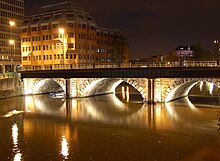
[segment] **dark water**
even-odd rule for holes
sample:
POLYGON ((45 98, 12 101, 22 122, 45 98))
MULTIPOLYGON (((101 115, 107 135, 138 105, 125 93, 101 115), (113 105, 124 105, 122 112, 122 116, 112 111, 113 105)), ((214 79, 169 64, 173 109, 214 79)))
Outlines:
MULTIPOLYGON (((218 131, 218 121, 217 115, 220 114, 220 105, 213 105, 195 106, 187 98, 164 105, 147 105, 143 104, 138 101, 122 101, 113 95, 107 95, 90 98, 66 100, 61 98, 52 98, 46 95, 39 96, 29 96, 0 100, 0 160, 11 160, 18 161, 22 160, 29 161, 57 161, 61 160, 94 161, 197 161, 220 161, 220 134, 218 131)), ((130 96, 136 99, 136 97, 130 96)))

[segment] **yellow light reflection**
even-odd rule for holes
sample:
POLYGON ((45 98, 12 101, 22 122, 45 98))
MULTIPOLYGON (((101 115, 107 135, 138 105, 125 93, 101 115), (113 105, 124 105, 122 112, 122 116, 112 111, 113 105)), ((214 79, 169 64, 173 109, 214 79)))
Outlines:
POLYGON ((12 135, 13 143, 14 145, 13 150, 16 154, 15 153, 14 161, 21 161, 21 158, 22 154, 21 154, 19 149, 18 148, 18 127, 16 123, 15 122, 12 126, 12 135))
POLYGON ((21 153, 17 153, 14 158, 14 161, 21 161, 21 158, 22 154, 21 153))
POLYGON ((125 89, 123 85, 122 88, 122 98, 125 99, 125 89))
POLYGON ((210 83, 209 88, 209 92, 212 96, 214 88, 214 83, 210 83))
POLYGON ((114 95, 113 94, 112 99, 114 101, 111 101, 115 104, 114 108, 115 107, 121 111, 123 111, 127 110, 126 106, 125 105, 119 98, 114 95))
POLYGON ((130 97, 129 86, 127 86, 126 89, 126 99, 128 103, 130 99, 130 97))
POLYGON ((34 111, 34 101, 32 96, 26 96, 25 99, 25 112, 29 112, 34 111))
POLYGON ((171 103, 166 103, 165 106, 166 109, 170 115, 170 116, 176 120, 180 119, 178 117, 178 116, 175 111, 173 107, 173 104, 171 103))
POLYGON ((61 145, 62 145, 61 154, 66 158, 64 159, 68 159, 69 152, 68 143, 65 137, 66 136, 62 136, 62 140, 61 145))
POLYGON ((17 147, 18 141, 18 129, 17 124, 13 124, 12 127, 12 135, 14 147, 17 147))
POLYGON ((200 93, 202 91, 204 83, 203 81, 200 81, 200 93))

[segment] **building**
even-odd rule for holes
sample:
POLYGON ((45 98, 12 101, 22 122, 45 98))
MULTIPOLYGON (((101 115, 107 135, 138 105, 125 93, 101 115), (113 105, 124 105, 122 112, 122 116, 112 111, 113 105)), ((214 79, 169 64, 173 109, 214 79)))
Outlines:
POLYGON ((24 0, 0 0, 0 73, 14 71, 18 70, 18 66, 21 65, 21 50, 20 45, 21 47, 20 38, 20 29, 24 15, 24 0))
POLYGON ((193 46, 178 46, 176 49, 177 55, 182 58, 185 59, 189 57, 192 57, 193 56, 193 52, 194 48, 193 46))
POLYGON ((107 28, 97 25, 92 16, 77 4, 70 1, 44 6, 35 14, 27 16, 23 21, 21 37, 22 57, 22 65, 24 69, 44 70, 47 69, 69 69, 83 67, 93 67, 98 64, 108 64, 114 62, 113 56, 115 52, 122 55, 122 59, 128 59, 128 47, 124 44, 119 46, 115 45, 116 40, 123 37, 120 30, 107 28), (120 53, 116 51, 123 51, 120 53), (124 50, 118 50, 119 48, 124 50))
POLYGON ((215 39, 213 45, 212 51, 211 52, 211 56, 213 60, 219 60, 220 58, 220 43, 218 39, 215 39))

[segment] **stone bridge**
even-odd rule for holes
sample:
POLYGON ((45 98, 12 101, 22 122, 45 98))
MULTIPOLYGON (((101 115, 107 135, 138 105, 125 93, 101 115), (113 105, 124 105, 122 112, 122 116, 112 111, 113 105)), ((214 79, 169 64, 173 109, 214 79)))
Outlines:
POLYGON ((51 92, 64 91, 68 97, 85 97, 98 95, 108 93, 114 93, 116 88, 120 83, 125 82, 129 84, 135 88, 139 92, 143 98, 143 100, 149 103, 166 102, 172 101, 183 97, 187 96, 191 88, 196 84, 202 82, 208 82, 220 88, 220 79, 212 78, 72 78, 68 79, 60 78, 23 78, 24 88, 24 92, 26 95, 31 94, 36 94, 47 93, 51 92))

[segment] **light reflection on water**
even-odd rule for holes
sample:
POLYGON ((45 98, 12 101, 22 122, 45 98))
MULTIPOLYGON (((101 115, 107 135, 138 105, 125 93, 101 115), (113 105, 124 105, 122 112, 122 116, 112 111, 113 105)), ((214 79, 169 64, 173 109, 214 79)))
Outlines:
MULTIPOLYGON (((0 131, 5 133, 7 137, 7 126, 10 125, 12 132, 12 142, 13 148, 5 144, 0 145, 0 149, 4 148, 9 150, 4 152, 0 152, 0 156, 4 158, 13 158, 17 161, 24 160, 120 160, 140 160, 145 157, 148 161, 155 160, 176 160, 192 155, 203 146, 215 141, 217 136, 216 115, 220 110, 218 107, 214 108, 198 108, 190 102, 188 98, 166 104, 147 105, 146 104, 127 102, 126 97, 123 102, 114 95, 108 95, 90 98, 78 99, 69 99, 53 98, 45 95, 39 96, 27 96, 22 98, 24 102, 20 103, 17 108, 27 112, 14 115, 10 118, 2 118, 0 125, 0 131), (11 148, 14 152, 13 157, 10 152, 11 148), (155 152, 151 151, 153 148, 155 152)), ((7 138, 0 137, 0 142, 7 142, 7 138)), ((14 98, 10 100, 17 101, 18 98, 14 98)), ((5 101, 4 105, 7 106, 7 101, 5 101)))
POLYGON ((18 146, 18 131, 19 131, 18 127, 16 123, 15 122, 12 126, 12 137, 14 146, 13 147, 13 152, 15 153, 14 160, 15 161, 21 161, 22 154, 21 154, 19 149, 18 146))
MULTIPOLYGON (((207 109, 196 108, 189 100, 187 96, 179 101, 163 104, 151 105, 136 103, 130 103, 124 102, 120 100, 114 95, 108 95, 92 98, 78 99, 74 99, 66 100, 58 98, 53 98, 45 96, 26 96, 31 97, 31 101, 25 104, 25 111, 30 111, 29 113, 25 113, 31 115, 35 114, 55 116, 61 118, 66 119, 70 121, 80 121, 87 122, 91 121, 117 125, 124 125, 134 127, 150 128, 163 129, 177 128, 183 128, 189 124, 178 126, 181 124, 185 115, 181 116, 184 113, 178 113, 182 110, 177 106, 185 107, 184 111, 191 117, 183 121, 188 122, 195 121, 194 119, 198 117, 203 117, 204 113, 207 109), (60 102, 58 104, 53 102, 60 102), (168 121, 171 119, 172 117, 172 121, 168 121)), ((200 122, 197 122, 194 126, 200 125, 200 122)))
POLYGON ((62 136, 62 140, 61 145, 62 145, 61 154, 65 157, 63 158, 68 159, 69 152, 68 143, 65 137, 66 136, 62 136))

